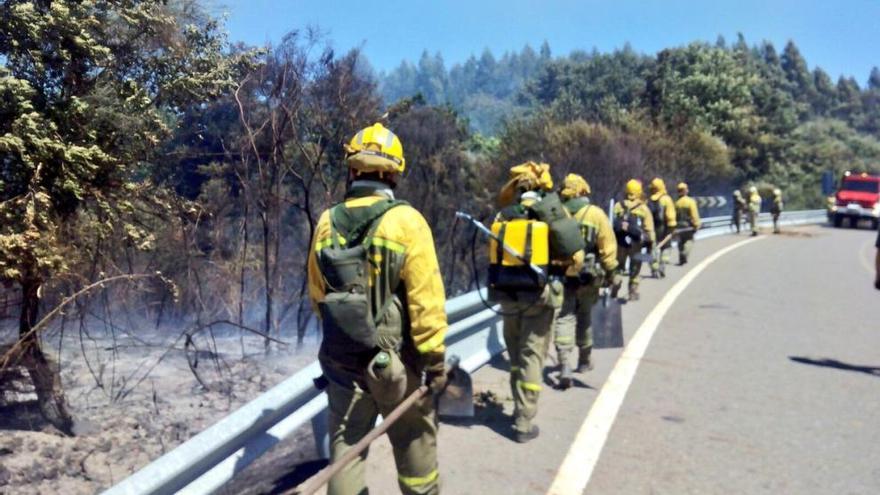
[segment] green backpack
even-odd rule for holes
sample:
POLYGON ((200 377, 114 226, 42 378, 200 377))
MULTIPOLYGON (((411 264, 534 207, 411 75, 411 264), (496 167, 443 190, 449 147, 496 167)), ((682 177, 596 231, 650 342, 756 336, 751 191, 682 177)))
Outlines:
POLYGON ((570 216, 557 193, 548 193, 539 201, 529 206, 536 219, 549 225, 550 235, 550 255, 553 260, 567 260, 578 251, 584 249, 586 245, 578 221, 570 216))
POLYGON ((368 355, 377 348, 377 325, 382 319, 393 299, 388 293, 382 307, 374 313, 371 299, 370 276, 372 265, 369 254, 373 236, 382 216, 389 210, 407 202, 394 200, 381 200, 368 207, 348 208, 341 203, 330 210, 330 224, 331 232, 329 245, 321 249, 318 254, 318 264, 325 283, 325 298, 318 304, 323 330, 322 349, 336 357, 368 355))

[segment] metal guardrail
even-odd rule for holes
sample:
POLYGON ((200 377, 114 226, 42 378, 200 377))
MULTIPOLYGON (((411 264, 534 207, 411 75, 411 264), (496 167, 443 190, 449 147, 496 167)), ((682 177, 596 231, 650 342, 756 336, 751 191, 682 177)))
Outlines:
MULTIPOLYGON (((314 386, 313 379, 321 375, 319 363, 314 362, 292 376, 106 491, 105 495, 162 494, 182 493, 189 494, 207 494, 216 491, 261 455, 310 421, 320 455, 327 455, 326 395, 314 386)), ((504 350, 501 319, 493 310, 486 308, 479 293, 474 291, 448 300, 446 309, 450 325, 446 340, 448 353, 458 355, 465 370, 472 373, 504 350)), ((779 224, 788 225, 818 223, 826 220, 826 210, 784 212, 779 224)), ((730 216, 705 218, 702 229, 695 236, 699 239, 731 233, 730 216)), ((761 214, 758 225, 765 226, 771 223, 770 214, 761 214)))

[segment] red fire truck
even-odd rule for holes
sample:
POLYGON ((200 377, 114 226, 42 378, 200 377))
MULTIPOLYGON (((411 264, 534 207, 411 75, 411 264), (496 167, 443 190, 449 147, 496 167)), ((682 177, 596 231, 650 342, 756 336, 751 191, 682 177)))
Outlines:
POLYGON ((855 174, 857 173, 846 172, 843 177, 839 188, 835 195, 835 203, 829 212, 830 219, 835 227, 840 227, 846 218, 851 227, 856 227, 861 219, 870 220, 872 227, 877 229, 880 218, 880 176, 866 173, 855 174))

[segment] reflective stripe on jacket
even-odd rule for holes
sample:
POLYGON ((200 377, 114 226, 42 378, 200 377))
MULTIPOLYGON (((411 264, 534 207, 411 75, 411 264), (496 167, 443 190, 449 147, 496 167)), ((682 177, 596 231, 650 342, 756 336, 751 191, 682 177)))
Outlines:
POLYGON ((676 202, 675 204, 679 221, 682 226, 688 226, 692 227, 696 230, 700 229, 701 221, 696 201, 691 196, 681 196, 676 202))
POLYGON ((617 268, 618 264, 617 257, 617 241, 610 220, 602 209, 593 205, 586 205, 572 215, 582 226, 587 244, 587 252, 597 253, 597 259, 606 271, 611 271, 617 268))
MULTIPOLYGON (((375 230, 370 255, 377 266, 370 275, 371 288, 383 280, 399 280, 403 287, 409 326, 409 333, 416 349, 420 354, 445 352, 444 340, 448 324, 445 309, 445 293, 431 230, 423 216, 409 205, 401 205, 386 212, 375 230)), ((308 280, 309 296, 316 314, 320 314, 317 310, 317 303, 323 300, 325 293, 325 283, 318 265, 316 253, 327 245, 331 235, 329 209, 322 214, 316 227, 313 243, 308 262, 308 280)), ((346 207, 368 206, 386 197, 377 194, 363 197, 345 200, 346 207)))

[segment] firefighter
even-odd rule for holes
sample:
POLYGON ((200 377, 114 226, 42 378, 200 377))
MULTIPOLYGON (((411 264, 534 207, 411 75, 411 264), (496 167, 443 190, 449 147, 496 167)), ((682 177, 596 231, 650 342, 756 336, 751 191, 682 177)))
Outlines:
MULTIPOLYGON (((444 290, 430 227, 422 215, 407 203, 395 200, 394 189, 405 166, 402 143, 395 134, 378 123, 359 131, 345 148, 351 181, 344 201, 324 212, 318 221, 308 263, 309 295, 315 311, 320 317, 324 333, 318 358, 327 383, 331 462, 335 462, 373 428, 379 414, 386 415, 425 381, 436 394, 446 386, 444 337, 447 329, 444 290)), ((399 487, 403 494, 439 494, 437 454, 437 420, 432 398, 425 395, 388 430, 397 467, 399 487)), ((365 485, 365 452, 329 481, 328 494, 342 495, 368 492, 365 485)))
POLYGON ((625 184, 625 200, 616 204, 614 210, 614 229, 618 246, 618 271, 622 272, 625 268, 627 259, 629 260, 628 281, 628 299, 634 301, 639 299, 639 290, 641 265, 642 261, 637 255, 641 254, 642 247, 655 241, 654 227, 652 215, 644 201, 642 183, 636 179, 632 179, 625 184))
POLYGON ((748 205, 739 190, 733 190, 733 207, 732 220, 738 235, 741 231, 741 226, 743 213, 747 212, 748 205))
POLYGON ((677 224, 675 203, 667 191, 664 181, 656 176, 650 183, 650 195, 648 203, 655 229, 656 241, 652 247, 652 258, 651 269, 653 278, 665 278, 665 266, 669 262, 672 237, 677 224))
POLYGON ((521 263, 510 265, 497 242, 490 245, 490 299, 500 303, 504 327, 504 338, 510 358, 510 385, 515 407, 513 431, 515 440, 523 444, 537 437, 540 431, 534 420, 537 414, 538 399, 542 389, 544 361, 550 344, 554 313, 562 306, 563 294, 562 275, 570 270, 576 274, 583 264, 583 239, 577 225, 566 212, 557 194, 552 191, 553 183, 548 164, 529 162, 510 168, 510 178, 497 198, 500 210, 492 227, 502 242, 528 257, 530 263, 548 267, 549 277, 538 276, 521 263), (500 252, 493 258, 491 254, 494 249, 500 252))
POLYGON ((679 263, 681 265, 686 264, 690 255, 694 242, 694 235, 701 225, 699 212, 696 201, 689 194, 689 190, 688 185, 684 182, 677 184, 678 198, 675 204, 677 212, 677 220, 680 231, 678 235, 679 263))
POLYGON ((616 240, 609 218, 603 210, 590 202, 591 188, 584 178, 576 174, 569 174, 564 180, 560 195, 567 210, 578 223, 585 241, 585 262, 581 272, 567 273, 564 282, 564 297, 562 305, 554 321, 554 337, 557 354, 561 367, 559 387, 563 389, 570 387, 572 379, 572 370, 569 355, 576 346, 578 353, 576 372, 581 373, 592 369, 591 354, 593 339, 591 324, 591 308, 599 300, 599 289, 604 285, 619 286, 621 276, 615 272, 618 266, 616 240))
POLYGON ((748 191, 749 192, 748 205, 748 216, 751 227, 751 236, 758 236, 758 220, 762 203, 762 199, 758 192, 757 188, 755 186, 751 186, 748 191))
POLYGON ((781 233, 778 222, 784 207, 781 188, 775 188, 773 191, 773 202, 771 206, 771 212, 773 223, 773 231, 775 235, 781 233))

